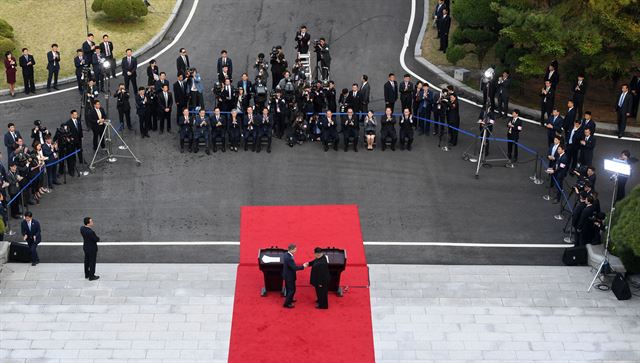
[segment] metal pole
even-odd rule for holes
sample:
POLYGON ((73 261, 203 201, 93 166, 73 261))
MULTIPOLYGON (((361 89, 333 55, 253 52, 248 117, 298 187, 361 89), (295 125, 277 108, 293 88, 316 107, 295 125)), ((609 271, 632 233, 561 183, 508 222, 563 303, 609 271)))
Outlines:
POLYGON ((617 193, 618 183, 618 174, 614 174, 614 185, 611 204, 608 223, 607 226, 607 232, 605 244, 604 253, 603 259, 589 287, 587 292, 590 292, 596 280, 602 271, 605 264, 608 264, 608 248, 610 240, 610 234, 612 219, 613 215, 615 211, 615 198, 617 193))
POLYGON ((88 15, 87 0, 84 0, 85 19, 86 31, 87 35, 89 32, 89 24, 88 15))

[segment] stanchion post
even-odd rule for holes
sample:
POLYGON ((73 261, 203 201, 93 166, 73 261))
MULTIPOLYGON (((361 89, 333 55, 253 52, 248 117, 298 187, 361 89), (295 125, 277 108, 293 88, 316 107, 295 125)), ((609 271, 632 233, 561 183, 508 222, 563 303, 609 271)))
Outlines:
POLYGON ((528 178, 535 183, 537 182, 538 168, 539 160, 539 156, 537 152, 535 158, 533 174, 528 178))

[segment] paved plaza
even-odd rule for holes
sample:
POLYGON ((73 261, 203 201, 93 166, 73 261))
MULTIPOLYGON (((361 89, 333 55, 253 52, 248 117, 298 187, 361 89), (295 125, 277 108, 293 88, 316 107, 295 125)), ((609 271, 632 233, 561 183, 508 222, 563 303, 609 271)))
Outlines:
MULTIPOLYGON (((640 300, 617 301, 611 292, 585 291, 593 274, 586 267, 385 265, 370 265, 372 315, 376 360, 380 362, 640 362, 640 300)), ((228 352, 235 284, 236 264, 98 264, 99 281, 92 282, 82 279, 82 266, 78 264, 41 264, 35 267, 24 264, 6 264, 0 274, 0 362, 225 362, 228 352)))

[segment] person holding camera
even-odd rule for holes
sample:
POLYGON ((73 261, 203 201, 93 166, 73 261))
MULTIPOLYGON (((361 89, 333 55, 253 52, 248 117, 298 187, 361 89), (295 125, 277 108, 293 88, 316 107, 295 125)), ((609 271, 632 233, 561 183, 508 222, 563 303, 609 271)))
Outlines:
POLYGON ((309 34, 305 25, 302 25, 296 33, 295 38, 296 44, 295 48, 299 54, 309 54, 309 46, 311 38, 310 34, 309 34))
POLYGON ((316 73, 319 77, 317 78, 324 80, 328 80, 330 72, 331 57, 330 55, 329 46, 325 39, 326 38, 320 38, 314 45, 314 50, 316 54, 317 59, 316 64, 317 70, 320 69, 320 72, 316 71, 316 73))
POLYGON ((46 167, 48 183, 49 188, 53 188, 53 185, 61 185, 57 180, 57 170, 55 163, 58 159, 58 149, 57 144, 53 144, 51 135, 47 135, 45 139, 45 144, 42 145, 42 150, 43 154, 46 158, 47 165, 46 167))
POLYGON ((130 97, 128 90, 125 87, 124 83, 120 83, 116 92, 113 97, 116 98, 116 105, 118 113, 120 125, 120 130, 123 130, 125 126, 125 119, 128 130, 133 130, 131 123, 131 119, 130 112, 131 108, 129 99, 130 97))
MULTIPOLYGON (((556 184, 557 192, 555 200, 553 203, 556 204, 560 203, 561 197, 562 196, 564 180, 568 172, 568 162, 567 155, 565 152, 565 145, 560 144, 557 149, 558 156, 553 169, 548 171, 549 174, 556 178, 556 184)), ((513 113, 517 112, 514 109, 513 113)))
POLYGON ((188 96, 188 107, 191 109, 195 109, 204 108, 204 88, 202 84, 202 79, 196 68, 192 68, 188 70, 186 75, 188 96))
POLYGON ((274 91, 280 82, 280 80, 284 77, 284 73, 288 66, 283 50, 281 46, 275 46, 271 52, 270 59, 272 78, 272 88, 274 91))
POLYGON ((151 107, 144 87, 140 87, 137 94, 135 98, 136 106, 136 112, 138 116, 140 133, 142 138, 150 137, 148 133, 149 125, 149 108, 151 107))
POLYGON ((51 134, 49 130, 44 126, 42 125, 40 120, 35 120, 34 123, 34 128, 32 129, 31 136, 32 140, 33 138, 32 147, 37 143, 44 144, 45 142, 45 138, 46 136, 51 134))

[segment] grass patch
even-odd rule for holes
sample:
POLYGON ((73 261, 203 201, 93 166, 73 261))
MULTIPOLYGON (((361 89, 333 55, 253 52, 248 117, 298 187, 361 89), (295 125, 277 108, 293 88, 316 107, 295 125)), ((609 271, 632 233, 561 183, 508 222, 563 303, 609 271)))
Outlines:
MULTIPOLYGON (((35 71, 35 83, 46 82, 47 73, 46 67, 47 63, 46 53, 50 50, 51 43, 58 43, 61 54, 61 67, 59 79, 67 77, 75 74, 73 59, 76 49, 81 47, 82 42, 86 39, 86 32, 84 6, 84 0, 0 0, 0 12, 3 18, 13 26, 17 45, 14 55, 19 58, 21 48, 28 47, 36 60, 35 71)), ((122 59, 126 48, 138 49, 148 42, 164 25, 175 5, 176 0, 156 0, 150 1, 153 7, 147 15, 137 22, 127 22, 119 23, 107 21, 102 13, 95 13, 90 9, 92 0, 87 0, 89 21, 89 31, 95 34, 95 43, 101 42, 103 33, 109 34, 111 40, 114 44, 114 54, 117 59, 122 59)), ((17 80, 17 85, 21 86, 23 82, 20 69, 18 69, 17 80)), ((3 74, 2 79, 2 89, 8 88, 6 79, 3 74)))

